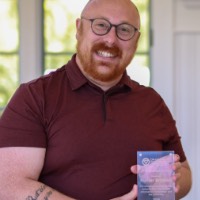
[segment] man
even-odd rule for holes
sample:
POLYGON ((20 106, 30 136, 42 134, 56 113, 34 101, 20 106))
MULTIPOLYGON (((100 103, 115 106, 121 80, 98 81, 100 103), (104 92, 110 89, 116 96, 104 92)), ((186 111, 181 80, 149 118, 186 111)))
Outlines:
POLYGON ((154 90, 140 85, 128 77, 125 70, 134 55, 140 35, 140 19, 137 9, 130 0, 90 0, 76 23, 77 31, 77 53, 69 63, 51 74, 20 86, 6 108, 0 120, 0 177, 0 200, 48 200, 65 200, 72 199, 95 200, 105 200, 112 199, 131 200, 137 198, 137 179, 136 154, 137 150, 174 150, 179 156, 175 156, 175 163, 172 167, 175 172, 174 179, 176 186, 176 198, 179 199, 187 194, 191 185, 191 173, 172 117, 162 99, 154 90))

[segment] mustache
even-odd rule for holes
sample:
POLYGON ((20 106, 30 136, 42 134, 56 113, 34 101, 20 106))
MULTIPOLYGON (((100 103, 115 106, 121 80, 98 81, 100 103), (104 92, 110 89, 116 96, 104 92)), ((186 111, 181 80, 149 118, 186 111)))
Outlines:
POLYGON ((119 47, 116 45, 109 46, 105 43, 96 43, 98 44, 94 44, 92 48, 92 51, 95 52, 100 50, 103 51, 107 51, 115 55, 121 56, 122 54, 122 53, 119 47))

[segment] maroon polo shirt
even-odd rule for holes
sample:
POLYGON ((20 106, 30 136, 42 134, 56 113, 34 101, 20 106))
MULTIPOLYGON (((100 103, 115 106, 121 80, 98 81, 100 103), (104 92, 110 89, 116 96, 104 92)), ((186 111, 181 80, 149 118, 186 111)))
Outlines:
POLYGON ((136 183, 136 176, 130 172, 130 167, 136 163, 136 152, 139 150, 173 150, 180 155, 182 161, 186 160, 181 144, 179 135, 175 126, 175 122, 172 117, 162 98, 151 88, 142 86, 128 77, 125 72, 120 82, 114 87, 105 92, 91 83, 83 76, 76 63, 74 55, 71 61, 56 71, 28 83, 21 85, 12 98, 5 110, 0 120, 0 147, 42 147, 46 148, 46 155, 43 170, 38 180, 65 194, 77 199, 90 200, 107 200, 124 194, 130 191, 134 183, 136 183))

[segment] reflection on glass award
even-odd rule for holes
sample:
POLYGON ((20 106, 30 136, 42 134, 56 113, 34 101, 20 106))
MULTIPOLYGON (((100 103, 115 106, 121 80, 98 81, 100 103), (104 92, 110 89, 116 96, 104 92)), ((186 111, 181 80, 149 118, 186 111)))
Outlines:
POLYGON ((174 173, 172 166, 174 162, 174 152, 172 151, 139 151, 137 153, 138 175, 138 200, 175 200, 174 185, 174 181, 173 183, 172 177, 174 173))

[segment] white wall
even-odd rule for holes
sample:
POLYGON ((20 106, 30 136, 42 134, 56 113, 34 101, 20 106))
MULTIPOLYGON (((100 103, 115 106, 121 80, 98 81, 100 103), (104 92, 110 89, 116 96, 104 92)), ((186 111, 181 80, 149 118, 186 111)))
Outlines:
POLYGON ((20 56, 20 82, 26 82, 38 77, 42 74, 42 66, 43 62, 42 58, 43 54, 42 43, 42 0, 33 0, 35 1, 27 0, 18 0, 19 9, 20 27, 20 48, 19 52, 20 56))
POLYGON ((171 110, 177 122, 177 126, 181 136, 182 136, 182 141, 186 154, 191 166, 193 174, 193 186, 191 191, 188 196, 183 199, 186 200, 195 200, 200 199, 200 174, 199 170, 200 166, 200 148, 197 143, 200 143, 200 104, 199 106, 200 98, 200 78, 200 21, 199 23, 200 15, 200 0, 152 0, 152 26, 154 33, 154 44, 152 48, 152 65, 153 81, 152 79, 153 86, 163 97, 171 110))

